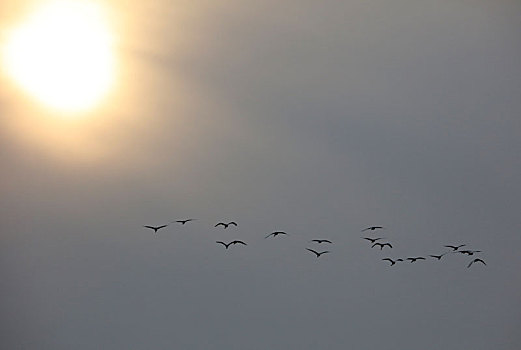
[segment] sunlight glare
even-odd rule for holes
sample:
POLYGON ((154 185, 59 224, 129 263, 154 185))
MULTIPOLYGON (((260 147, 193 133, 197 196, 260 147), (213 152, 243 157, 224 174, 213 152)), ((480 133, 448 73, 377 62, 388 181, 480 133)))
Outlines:
POLYGON ((36 9, 11 32, 3 51, 3 64, 8 75, 27 92, 46 105, 62 111, 82 111, 93 107, 106 95, 114 81, 114 60, 112 48, 112 39, 105 15, 99 4, 83 1, 54 1, 36 9))

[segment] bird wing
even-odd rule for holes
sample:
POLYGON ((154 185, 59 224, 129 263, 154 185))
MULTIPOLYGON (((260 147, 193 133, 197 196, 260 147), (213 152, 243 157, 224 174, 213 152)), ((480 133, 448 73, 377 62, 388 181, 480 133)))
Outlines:
POLYGON ((332 244, 333 243, 329 240, 323 240, 323 242, 324 242, 332 244))
POLYGON ((218 223, 213 227, 223 226, 225 227, 228 226, 224 223, 220 222, 218 223))
POLYGON ((227 246, 227 244, 222 241, 216 241, 216 243, 224 245, 226 248, 227 246))
POLYGON ((144 226, 143 227, 155 230, 156 228, 152 226, 146 225, 144 226))
POLYGON ((272 233, 268 234, 265 238, 271 237, 270 236, 275 234, 276 233, 272 233))
POLYGON ((381 246, 386 246, 386 245, 390 247, 390 248, 394 248, 393 247, 390 243, 386 243, 381 246))
POLYGON ((378 245, 382 245, 379 243, 375 243, 371 246, 372 248, 378 245))
POLYGON ((317 257, 321 255, 316 251, 312 249, 308 248, 306 248, 307 250, 314 253, 317 257))
POLYGON ((238 226, 236 222, 232 221, 227 224, 230 225, 238 226))
POLYGON ((238 240, 236 240, 231 243, 236 244, 240 244, 247 245, 245 242, 238 240))

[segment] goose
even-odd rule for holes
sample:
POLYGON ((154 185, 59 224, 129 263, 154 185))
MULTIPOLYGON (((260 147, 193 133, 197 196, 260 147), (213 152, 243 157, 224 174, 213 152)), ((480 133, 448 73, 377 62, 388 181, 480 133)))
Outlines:
POLYGON ((146 225, 142 227, 148 228, 154 230, 154 233, 157 233, 157 231, 163 228, 168 226, 168 224, 165 225, 157 226, 146 225))
POLYGON ((469 268, 473 263, 480 262, 485 265, 486 265, 485 261, 481 260, 483 259, 477 258, 473 260, 468 264, 467 268, 469 268))
POLYGON ((237 227, 238 226, 236 222, 232 221, 231 222, 225 223, 226 222, 221 222, 217 223, 214 227, 223 226, 224 229, 228 228, 228 226, 232 225, 237 227))
POLYGON ((389 243, 379 243, 377 242, 375 243, 371 246, 372 248, 376 246, 380 246, 381 251, 385 246, 390 246, 388 247, 393 248, 393 246, 389 243))
POLYGON ((455 251, 464 246, 466 246, 466 244, 462 244, 458 246, 448 245, 443 246, 449 248, 453 249, 453 251, 455 251))
POLYGON ((373 231, 377 229, 384 229, 384 227, 380 226, 370 226, 372 227, 368 227, 362 230, 361 232, 363 232, 369 230, 373 231))
POLYGON ((333 243, 329 240, 325 239, 314 239, 312 240, 311 241, 311 242, 315 242, 320 244, 323 243, 331 243, 329 244, 333 243))
POLYGON ((287 235, 287 233, 283 231, 276 231, 274 232, 273 232, 267 235, 265 238, 267 238, 271 236, 275 237, 279 235, 287 235))
POLYGON ((331 253, 328 251, 318 252, 312 249, 308 248, 305 248, 309 251, 315 254, 317 258, 321 256, 322 254, 331 253))

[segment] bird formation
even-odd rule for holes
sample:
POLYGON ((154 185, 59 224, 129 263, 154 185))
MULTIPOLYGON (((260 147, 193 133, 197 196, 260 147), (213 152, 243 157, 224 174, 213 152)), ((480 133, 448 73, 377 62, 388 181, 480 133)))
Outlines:
MULTIPOLYGON (((459 249, 466 246, 465 244, 457 245, 443 245, 450 250, 437 254, 430 254, 427 256, 438 261, 448 254, 460 254, 470 256, 483 252, 480 250, 473 250, 467 249, 463 250, 459 249)), ((384 248, 393 249, 393 245, 387 241, 382 241, 386 237, 360 237, 370 243, 372 248, 379 247, 381 252, 384 248)), ((408 261, 412 263, 422 260, 427 260, 427 258, 420 256, 412 256, 404 258, 394 258, 386 257, 380 260, 389 262, 391 267, 398 263, 408 261)), ((160 230, 165 228, 174 223, 177 223, 184 226, 188 223, 197 220, 191 218, 189 219, 180 219, 172 221, 168 224, 156 226, 150 225, 144 225, 143 227, 154 231, 154 235, 160 230)), ((240 245, 247 246, 248 244, 241 240, 233 240, 227 243, 219 239, 216 243, 223 246, 227 251, 231 246, 240 245)), ((237 222, 233 221, 225 222, 221 221, 214 225, 215 228, 220 227, 227 229, 231 226, 238 227, 237 222)), ((308 241, 317 245, 328 244, 334 244, 330 239, 317 238, 308 241)), ((330 253, 329 249, 320 251, 312 248, 304 248, 308 251, 312 253, 318 258, 325 254, 330 253)), ((288 236, 288 233, 284 231, 273 231, 264 237, 265 239, 270 237, 275 238, 279 236, 288 236)), ((473 258, 466 267, 469 268, 476 263, 480 263, 486 266, 486 262, 480 258, 473 258)), ((370 226, 360 231, 362 232, 379 230, 383 230, 384 226, 370 226)))
MULTIPOLYGON (((477 253, 481 253, 481 250, 459 250, 467 245, 465 244, 458 245, 444 245, 445 248, 449 248, 451 250, 438 254, 429 254, 428 256, 434 259, 439 261, 446 255, 450 253, 458 253, 466 255, 471 256, 477 253)), ((400 262, 409 261, 411 264, 420 260, 428 260, 422 256, 416 256, 414 257, 410 257, 394 259, 388 257, 381 259, 384 261, 388 261, 390 264, 390 266, 394 266, 396 263, 400 262)), ((381 251, 385 247, 393 248, 392 244, 388 242, 384 243, 376 242, 385 238, 381 237, 374 238, 370 237, 362 237, 362 239, 368 240, 372 244, 371 247, 372 248, 379 246, 381 251)), ((476 258, 467 265, 468 269, 473 263, 480 262, 484 265, 486 265, 485 261, 479 258, 476 258)), ((382 229, 382 226, 372 226, 361 231, 363 232, 369 230, 382 229)))

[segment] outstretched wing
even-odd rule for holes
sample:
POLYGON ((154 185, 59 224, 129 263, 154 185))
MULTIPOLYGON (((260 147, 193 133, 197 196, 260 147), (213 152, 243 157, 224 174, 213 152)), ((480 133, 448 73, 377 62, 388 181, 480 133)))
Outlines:
POLYGON ((236 222, 232 221, 227 224, 230 225, 238 226, 236 222))
POLYGON ((225 223, 221 222, 217 223, 214 227, 223 226, 223 227, 227 227, 227 225, 225 223))
POLYGON ((321 255, 316 251, 312 249, 308 248, 306 248, 307 250, 313 253, 318 257, 321 255))
POLYGON ((230 243, 234 244, 238 244, 247 245, 245 242, 238 240, 236 240, 230 243))

